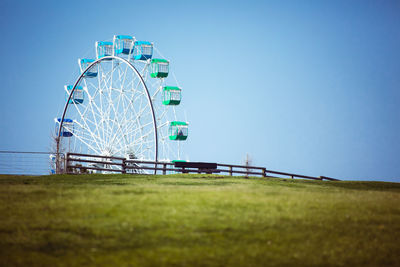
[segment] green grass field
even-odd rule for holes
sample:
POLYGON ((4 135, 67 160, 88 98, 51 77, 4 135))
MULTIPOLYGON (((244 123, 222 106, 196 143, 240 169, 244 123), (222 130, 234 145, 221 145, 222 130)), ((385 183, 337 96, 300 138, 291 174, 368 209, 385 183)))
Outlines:
POLYGON ((14 176, 0 176, 0 266, 283 266, 287 265, 306 266, 400 266, 400 184, 379 182, 329 182, 268 178, 251 178, 198 175, 141 176, 119 175, 84 175, 78 176, 57 175, 38 177, 14 176))

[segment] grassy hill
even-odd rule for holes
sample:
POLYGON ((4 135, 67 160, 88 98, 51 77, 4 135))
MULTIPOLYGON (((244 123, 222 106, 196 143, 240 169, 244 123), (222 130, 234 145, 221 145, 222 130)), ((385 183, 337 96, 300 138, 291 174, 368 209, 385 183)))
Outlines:
POLYGON ((312 266, 400 266, 400 184, 380 182, 329 182, 266 178, 250 178, 197 175, 142 176, 118 175, 84 175, 78 176, 56 175, 39 177, 13 176, 0 176, 0 266, 211 266, 276 266, 289 265, 312 266))

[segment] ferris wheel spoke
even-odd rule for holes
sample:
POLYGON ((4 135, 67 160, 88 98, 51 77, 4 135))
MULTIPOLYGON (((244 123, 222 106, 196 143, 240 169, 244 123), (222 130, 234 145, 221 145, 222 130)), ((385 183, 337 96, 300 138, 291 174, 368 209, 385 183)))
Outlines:
POLYGON ((168 111, 165 107, 165 109, 161 111, 162 110, 158 110, 158 113, 162 113, 157 117, 157 120, 162 121, 166 116, 168 112, 168 111))
POLYGON ((151 148, 150 146, 146 146, 146 144, 153 142, 151 141, 145 141, 141 142, 140 146, 137 147, 134 153, 136 154, 134 155, 141 155, 138 157, 142 158, 145 158, 144 154, 149 153, 149 152, 151 148))
MULTIPOLYGON (((142 102, 138 103, 139 96, 144 94, 145 93, 140 93, 140 95, 137 95, 135 99, 133 100, 130 99, 126 96, 124 96, 124 102, 123 100, 125 111, 126 109, 126 113, 130 114, 130 117, 126 117, 127 123, 126 121, 127 129, 141 129, 142 125, 141 121, 143 117, 147 117, 145 115, 150 113, 148 112, 144 113, 148 107, 147 106, 143 108, 142 107, 142 102)), ((132 142, 135 137, 129 134, 130 138, 129 142, 132 142)))
MULTIPOLYGON (((103 111, 101 109, 94 101, 91 101, 89 104, 92 112, 91 112, 96 124, 96 128, 100 135, 100 131, 99 129, 100 125, 97 120, 97 117, 99 117, 99 120, 102 121, 104 117, 103 111)), ((104 134, 103 135, 104 137, 104 134)))
POLYGON ((75 121, 75 125, 76 123, 79 127, 74 135, 76 136, 80 136, 80 137, 84 138, 83 135, 89 135, 92 139, 94 143, 96 143, 97 146, 100 147, 100 138, 93 134, 90 128, 91 127, 86 127, 81 124, 77 121, 75 121), (84 130, 80 132, 79 129, 83 129, 84 130))
POLYGON ((76 110, 80 116, 81 120, 84 124, 84 126, 77 122, 75 123, 79 124, 80 127, 87 130, 94 140, 100 140, 100 136, 96 135, 91 129, 91 128, 88 123, 92 124, 90 125, 95 125, 95 122, 91 121, 87 116, 84 116, 78 107, 78 105, 74 105, 76 110))
POLYGON ((121 139, 117 139, 115 140, 111 143, 113 148, 112 153, 117 155, 122 153, 119 152, 126 151, 127 145, 120 140, 121 139))
POLYGON ((126 105, 125 100, 125 93, 120 95, 120 101, 122 104, 121 103, 122 109, 125 115, 125 119, 123 123, 126 124, 128 123, 126 122, 128 122, 130 118, 126 117, 130 114, 127 109, 128 105, 126 105))
POLYGON ((151 136, 152 132, 153 131, 149 131, 145 134, 141 135, 141 137, 137 140, 133 142, 133 145, 137 144, 141 141, 147 139, 147 137, 151 136))
POLYGON ((104 146, 102 148, 103 153, 107 153, 109 155, 115 155, 116 146, 117 147, 122 146, 124 145, 119 142, 113 141, 115 142, 112 142, 104 143, 104 146))
MULTIPOLYGON (((118 135, 118 133, 122 135, 123 136, 125 136, 124 130, 126 123, 122 116, 119 116, 119 108, 122 97, 123 94, 119 94, 117 98, 117 102, 119 102, 115 105, 116 104, 111 105, 111 107, 115 115, 114 118, 111 129, 111 132, 115 132, 115 126, 117 129, 116 128, 117 133, 113 135, 113 137, 110 141, 112 144, 118 135)), ((126 146, 128 142, 126 138, 123 138, 124 146, 126 146)), ((122 111, 122 114, 126 114, 127 111, 124 108, 122 111)), ((111 99, 110 101, 113 102, 115 101, 111 99)))
MULTIPOLYGON (((119 120, 122 119, 119 115, 119 111, 120 97, 118 97, 117 104, 116 103, 116 108, 113 107, 113 111, 115 115, 113 121, 112 119, 111 131, 113 132, 117 124, 117 129, 120 130, 121 128, 121 124, 122 126, 124 122, 119 120)), ((113 139, 115 139, 115 135, 114 134, 113 139)), ((112 140, 111 141, 112 143, 112 140)))
MULTIPOLYGON (((111 69, 111 70, 104 72, 103 77, 103 83, 101 87, 100 85, 101 90, 100 95, 101 96, 100 101, 100 105, 103 116, 104 142, 105 147, 109 147, 110 133, 109 135, 110 123, 109 125, 110 119, 110 105, 113 103, 109 102, 113 100, 109 97, 111 93, 112 89, 112 86, 111 81, 114 67, 112 64, 111 69)), ((106 149, 109 150, 109 148, 106 149)))
POLYGON ((147 127, 153 124, 152 122, 148 122, 147 124, 142 124, 139 119, 135 119, 137 120, 129 122, 128 121, 126 129, 134 129, 129 133, 135 133, 139 131, 140 132, 147 127))
MULTIPOLYGON (((148 133, 144 134, 140 134, 140 137, 135 140, 134 142, 130 142, 130 145, 135 145, 139 142, 142 142, 143 137, 144 138, 148 138, 146 137, 150 136, 153 132, 152 128, 148 133)), ((124 132, 124 134, 134 136, 136 136, 136 133, 140 131, 142 131, 142 129, 141 129, 135 128, 130 131, 124 132)), ((146 127, 151 125, 151 123, 146 124, 148 125, 143 125, 143 127, 142 128, 146 127)))
POLYGON ((157 126, 159 130, 160 129, 163 128, 169 124, 169 122, 165 122, 159 126, 157 126))
POLYGON ((104 118, 102 93, 104 80, 103 66, 100 64, 99 63, 98 73, 97 78, 98 76, 98 87, 97 91, 99 96, 99 111, 101 115, 100 123, 101 123, 100 127, 102 130, 102 140, 105 140, 105 127, 104 122, 105 118, 104 118))
POLYGON ((112 87, 111 87, 106 91, 109 92, 105 94, 107 106, 106 108, 106 112, 108 117, 107 124, 107 132, 108 134, 106 140, 107 146, 110 146, 110 142, 113 134, 113 130, 112 125, 114 125, 116 113, 115 113, 115 110, 113 110, 114 103, 112 97, 112 87), (114 117, 114 119, 111 119, 111 117, 114 117), (113 112, 114 112, 114 113, 110 113, 113 112))
POLYGON ((148 66, 150 65, 147 61, 143 68, 141 72, 142 77, 145 77, 147 80, 147 76, 149 75, 145 75, 148 73, 148 66))
MULTIPOLYGON (((139 91, 135 89, 138 88, 139 88, 141 83, 140 79, 132 79, 132 81, 126 86, 131 89, 130 90, 132 93, 132 97, 134 100, 136 96, 135 94, 139 91)), ((142 95, 144 96, 145 94, 146 93, 142 91, 141 94, 142 95)), ((139 96, 141 95, 137 96, 137 97, 141 97, 139 96)))
MULTIPOLYGON (((123 116, 116 116, 116 121, 115 121, 114 120, 113 128, 114 130, 115 123, 116 122, 117 128, 117 132, 120 133, 120 136, 124 137, 123 140, 125 144, 126 147, 128 143, 128 142, 125 131, 126 131, 127 125, 128 122, 127 122, 125 117, 123 116)), ((119 106, 121 102, 122 97, 119 94, 117 107, 116 111, 113 112, 117 113, 118 109, 119 111, 119 106)), ((127 114, 128 111, 127 110, 123 108, 121 112, 123 113, 121 114, 127 114)), ((119 135, 115 134, 113 138, 113 140, 119 135)))
MULTIPOLYGON (((135 113, 135 116, 140 116, 144 111, 145 110, 149 108, 150 107, 145 106, 144 108, 143 105, 142 98, 139 98, 139 97, 134 100, 132 100, 132 103, 133 105, 138 98, 140 99, 140 104, 138 108, 139 110, 139 112, 137 112, 136 111, 133 107, 132 110, 133 111, 137 113, 135 113)), ((126 97, 128 96, 124 96, 128 103, 130 100, 126 97)), ((144 96, 143 92, 141 95, 144 96)))
POLYGON ((121 86, 121 90, 124 90, 124 87, 126 79, 128 69, 128 65, 125 66, 125 71, 123 71, 123 78, 121 82, 121 76, 120 78, 121 86))
MULTIPOLYGON (((142 101, 143 98, 139 98, 141 101, 139 107, 139 112, 137 112, 135 108, 130 109, 133 111, 135 119, 140 126, 140 122, 138 121, 142 115, 143 113, 148 107, 146 105, 143 109, 142 106, 143 102, 142 101)), ((134 104, 134 102, 136 101, 132 100, 132 104, 134 104)), ((129 99, 126 98, 126 99, 129 103, 129 99)), ((144 93, 143 94, 144 96, 144 93)))
MULTIPOLYGON (((115 125, 116 123, 118 127, 118 131, 121 131, 121 125, 125 122, 121 121, 120 120, 119 112, 120 110, 120 105, 122 97, 124 94, 124 92, 122 84, 120 84, 121 89, 117 97, 117 102, 114 106, 113 103, 111 106, 115 115, 116 120, 113 120, 113 123, 111 127, 112 131, 115 127, 115 125)), ((120 68, 118 68, 119 78, 120 79, 121 77, 120 72, 120 68)), ((126 110, 122 110, 123 114, 125 114, 126 110)), ((115 100, 112 100, 112 97, 110 97, 112 102, 113 101, 115 100)), ((113 140, 115 139, 115 135, 114 134, 113 140)), ((121 133, 123 134, 122 131, 121 133)), ((112 140, 111 141, 112 143, 112 140)), ((126 143, 126 140, 125 141, 126 143)))
POLYGON ((99 147, 100 148, 97 143, 92 141, 94 140, 89 137, 85 137, 83 132, 83 134, 77 134, 73 136, 79 140, 79 141, 83 143, 90 149, 95 153, 100 153, 99 147), (92 144, 94 143, 97 147, 97 150, 92 144))
POLYGON ((90 129, 88 122, 92 123, 93 124, 93 122, 91 122, 85 114, 88 109, 88 105, 82 104, 84 103, 78 104, 74 103, 69 105, 75 106, 74 107, 81 119, 84 123, 86 128, 90 129), (81 106, 83 111, 82 113, 81 108, 81 106))
POLYGON ((151 97, 152 100, 154 101, 156 97, 159 93, 160 91, 161 93, 162 87, 161 85, 160 85, 151 97))
MULTIPOLYGON (((111 111, 114 112, 114 118, 117 118, 117 119, 111 120, 109 121, 112 121, 112 125, 109 125, 112 134, 113 131, 114 133, 115 122, 117 122, 119 126, 118 117, 118 114, 114 106, 114 100, 112 96, 113 92, 113 90, 117 90, 113 88, 113 78, 115 74, 113 73, 117 72, 118 77, 120 80, 120 67, 119 63, 116 63, 116 65, 113 59, 112 61, 111 76, 110 83, 110 87, 108 91, 109 92, 108 97, 109 97, 108 102, 108 106, 107 110, 109 114, 111 111)), ((109 138, 109 142, 111 145, 112 141, 112 140, 113 136, 110 136, 109 138)))
POLYGON ((122 144, 123 146, 127 146, 128 142, 126 138, 126 132, 125 128, 123 124, 117 124, 117 132, 113 131, 112 131, 114 134, 111 140, 110 141, 111 144, 115 142, 115 140, 118 140, 119 143, 121 143, 121 139, 123 143, 122 144))
POLYGON ((110 81, 109 88, 110 88, 109 92, 111 95, 111 89, 112 91, 113 85, 113 78, 115 70, 117 67, 117 65, 116 67, 114 63, 116 62, 113 60, 111 60, 111 65, 112 63, 110 74, 110 78, 109 83, 110 81))
MULTIPOLYGON (((153 131, 150 131, 146 134, 139 137, 141 138, 137 138, 136 141, 129 144, 130 147, 135 147, 143 143, 149 142, 150 143, 154 143, 154 140, 152 138, 148 138, 148 136, 151 136, 152 132, 153 131), (147 141, 143 141, 147 139, 148 139, 147 141)), ((117 152, 119 152, 118 150, 117 152)))
POLYGON ((127 127, 119 129, 120 135, 115 135, 115 139, 119 140, 122 139, 125 141, 126 146, 127 146, 132 143, 130 139, 129 141, 127 138, 127 136, 135 136, 135 134, 138 130, 138 128, 136 127, 132 127, 130 128, 127 127))
POLYGON ((94 130, 100 140, 100 134, 99 125, 96 117, 100 115, 94 112, 99 112, 99 110, 97 106, 93 100, 93 98, 97 95, 98 91, 99 90, 96 90, 94 96, 91 95, 89 91, 87 85, 86 88, 84 88, 85 91, 88 96, 88 101, 87 110, 90 110, 90 114, 92 115, 86 115, 86 109, 85 111, 82 115, 85 117, 83 119, 81 115, 81 119, 84 121, 88 119, 88 116, 90 116, 93 118, 94 122, 95 130, 94 130), (96 110, 94 109, 95 107, 96 109, 96 110))
MULTIPOLYGON (((133 128, 131 129, 124 134, 135 134, 140 131, 142 130, 138 128, 131 127, 133 128)), ((142 125, 142 127, 141 128, 143 129, 147 127, 152 125, 153 124, 149 122, 149 123, 142 125)), ((151 130, 151 134, 153 131, 154 130, 151 130)))

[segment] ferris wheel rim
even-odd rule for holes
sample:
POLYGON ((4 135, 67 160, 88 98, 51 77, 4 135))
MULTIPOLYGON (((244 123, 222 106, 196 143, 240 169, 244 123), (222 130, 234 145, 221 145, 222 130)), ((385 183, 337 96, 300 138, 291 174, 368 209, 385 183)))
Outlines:
POLYGON ((112 55, 110 56, 105 56, 96 60, 87 66, 85 70, 80 74, 73 86, 70 92, 66 102, 60 122, 58 131, 57 142, 57 153, 59 152, 60 140, 62 136, 61 133, 65 117, 69 104, 77 86, 85 76, 86 73, 94 66, 98 64, 103 61, 110 59, 114 59, 119 60, 124 63, 128 65, 135 73, 139 78, 142 85, 146 93, 146 97, 151 110, 153 125, 155 149, 155 161, 158 162, 158 135, 156 118, 153 105, 150 94, 145 81, 144 81, 142 76, 132 63, 125 59, 117 56, 112 55))

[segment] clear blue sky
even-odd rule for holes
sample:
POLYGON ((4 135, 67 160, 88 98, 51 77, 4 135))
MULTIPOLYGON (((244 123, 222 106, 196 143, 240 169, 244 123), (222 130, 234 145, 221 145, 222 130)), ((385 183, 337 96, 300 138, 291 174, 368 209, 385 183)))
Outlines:
POLYGON ((0 28, 2 59, 0 70, 2 85, 0 92, 0 117, 1 121, 0 150, 47 151, 50 145, 50 132, 54 129, 53 120, 60 112, 64 99, 63 85, 73 80, 78 68, 77 59, 93 48, 96 40, 110 39, 115 34, 126 34, 153 42, 171 62, 171 66, 184 90, 183 97, 190 127, 190 135, 185 149, 191 161, 206 161, 226 163, 243 163, 246 152, 250 154, 255 165, 264 166, 271 169, 318 176, 322 175, 346 179, 400 181, 400 1, 144 1, 19 1, 1 0, 0 5, 0 28))

